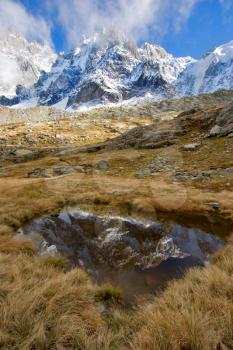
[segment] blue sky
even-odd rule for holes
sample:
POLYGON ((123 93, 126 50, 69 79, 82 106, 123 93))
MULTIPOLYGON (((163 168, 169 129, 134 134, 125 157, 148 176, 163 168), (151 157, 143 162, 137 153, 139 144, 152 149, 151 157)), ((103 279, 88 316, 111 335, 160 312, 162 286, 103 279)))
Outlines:
MULTIPOLYGON (((10 28, 16 26, 16 30, 22 31, 27 36, 35 40, 41 40, 46 37, 57 51, 66 51, 77 45, 81 35, 85 33, 89 34, 101 25, 108 26, 113 23, 117 27, 127 32, 140 44, 145 41, 162 45, 167 51, 177 56, 183 56, 190 55, 196 58, 200 57, 209 50, 233 39, 233 0, 0 0, 4 3, 16 6, 11 8, 10 28), (19 7, 25 13, 25 28, 23 28, 23 19, 20 28, 18 24, 19 18, 19 7)), ((1 19, 1 6, 0 8, 0 23, 1 19)), ((0 31, 4 28, 0 26, 0 31)))
POLYGON ((181 56, 190 55, 197 58, 201 56, 209 50, 226 42, 233 40, 233 0, 231 5, 229 2, 229 7, 223 8, 218 0, 203 0, 194 9, 187 23, 183 25, 179 33, 172 33, 172 31, 163 37, 162 44, 167 50, 176 55, 181 56))

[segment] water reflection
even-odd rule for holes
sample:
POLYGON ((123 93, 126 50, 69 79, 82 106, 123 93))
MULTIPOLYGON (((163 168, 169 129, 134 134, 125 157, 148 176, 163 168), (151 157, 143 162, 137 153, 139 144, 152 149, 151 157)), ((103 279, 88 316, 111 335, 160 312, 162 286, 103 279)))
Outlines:
POLYGON ((121 217, 109 217, 99 216, 81 211, 69 209, 54 216, 43 217, 34 221, 22 229, 16 238, 29 235, 36 245, 40 255, 61 253, 65 255, 72 266, 82 266, 94 277, 100 281, 110 280, 114 284, 124 288, 125 294, 129 295, 133 293, 138 294, 156 290, 162 287, 171 279, 181 277, 188 268, 195 266, 203 266, 210 255, 214 253, 224 245, 224 241, 217 237, 198 229, 184 227, 176 224, 149 221, 145 222, 121 217))

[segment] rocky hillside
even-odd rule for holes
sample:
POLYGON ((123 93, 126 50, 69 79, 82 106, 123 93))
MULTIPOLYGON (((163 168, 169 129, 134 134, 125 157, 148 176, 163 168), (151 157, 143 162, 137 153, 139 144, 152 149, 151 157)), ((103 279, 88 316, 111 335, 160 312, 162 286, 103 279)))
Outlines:
POLYGON ((10 124, 41 122, 54 121, 58 121, 65 118, 77 119, 83 123, 83 124, 91 118, 94 120, 99 120, 103 119, 106 123, 109 118, 117 120, 136 118, 135 120, 139 118, 143 119, 148 118, 151 120, 159 120, 172 118, 181 112, 187 110, 204 108, 218 104, 224 104, 233 101, 233 91, 220 91, 215 93, 189 97, 185 97, 177 99, 167 99, 160 101, 150 98, 136 101, 132 104, 128 104, 120 106, 105 106, 96 108, 86 111, 81 111, 71 112, 59 110, 53 107, 41 106, 19 109, 21 108, 11 108, 4 106, 0 106, 0 125, 10 124))
MULTIPOLYGON (((0 342, 2 349, 57 349, 162 350, 166 349, 201 350, 232 349, 233 244, 230 238, 233 225, 233 117, 232 92, 219 92, 215 94, 144 104, 136 112, 136 105, 129 108, 100 108, 87 113, 74 114, 72 118, 62 118, 58 120, 42 120, 42 111, 51 111, 48 107, 33 108, 33 118, 13 124, 1 125, 0 146, 0 313, 1 327, 0 342), (37 110, 41 113, 35 123, 37 110), (152 114, 146 118, 144 113, 152 114)), ((30 117, 30 109, 23 116, 30 117)), ((9 109, 13 114, 21 112, 9 109)))

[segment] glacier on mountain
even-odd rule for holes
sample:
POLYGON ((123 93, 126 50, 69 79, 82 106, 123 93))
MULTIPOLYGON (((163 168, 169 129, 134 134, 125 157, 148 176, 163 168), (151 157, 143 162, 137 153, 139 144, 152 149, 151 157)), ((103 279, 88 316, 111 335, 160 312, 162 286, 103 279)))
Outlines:
POLYGON ((220 46, 215 49, 207 54, 201 59, 193 63, 183 70, 179 77, 175 83, 176 87, 178 91, 181 95, 196 95, 204 93, 209 93, 214 92, 221 89, 226 89, 230 90, 233 89, 233 41, 228 43, 220 46))

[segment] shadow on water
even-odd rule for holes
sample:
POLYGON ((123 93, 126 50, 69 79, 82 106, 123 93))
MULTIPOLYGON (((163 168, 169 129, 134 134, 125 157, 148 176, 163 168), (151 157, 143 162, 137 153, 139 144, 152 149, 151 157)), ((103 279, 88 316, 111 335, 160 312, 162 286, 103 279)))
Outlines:
POLYGON ((152 294, 156 294, 165 288, 168 282, 173 281, 171 280, 182 278, 189 269, 193 267, 204 267, 204 264, 198 259, 191 256, 188 256, 183 258, 168 258, 167 260, 163 261, 157 266, 142 270, 136 269, 131 271, 129 270, 115 271, 107 269, 99 269, 98 274, 97 280, 99 283, 110 282, 113 286, 120 287, 123 292, 124 299, 130 303, 135 298, 152 294))
POLYGON ((30 237, 36 245, 39 255, 53 255, 60 253, 67 257, 71 267, 76 266, 84 268, 97 282, 110 282, 115 286, 122 288, 125 298, 129 300, 134 296, 140 296, 156 292, 164 288, 169 281, 173 279, 181 278, 190 267, 203 267, 208 260, 209 256, 221 248, 225 243, 223 239, 199 229, 164 221, 154 221, 148 220, 144 221, 116 216, 103 216, 92 214, 75 209, 67 209, 56 215, 40 218, 20 229, 15 239, 30 237))

